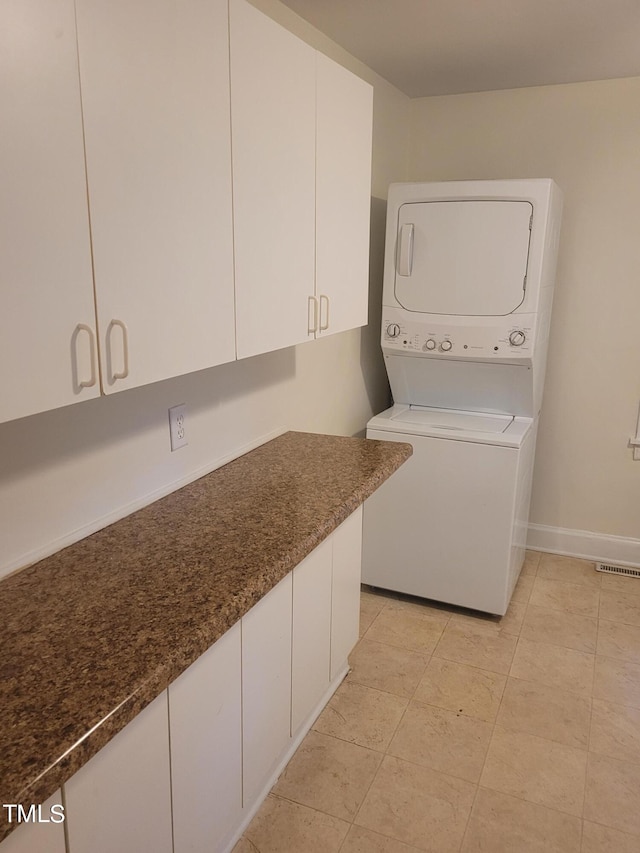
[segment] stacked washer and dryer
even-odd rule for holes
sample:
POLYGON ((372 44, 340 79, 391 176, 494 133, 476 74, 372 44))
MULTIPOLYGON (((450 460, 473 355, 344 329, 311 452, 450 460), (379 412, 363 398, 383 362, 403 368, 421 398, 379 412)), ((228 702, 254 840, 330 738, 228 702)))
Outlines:
POLYGON ((414 455, 364 505, 363 582, 374 586, 501 615, 505 613, 524 561, 536 436, 543 389, 562 204, 560 190, 551 179, 392 184, 389 190, 384 275, 381 344, 394 402, 393 407, 374 417, 367 426, 367 438, 412 443, 414 455))

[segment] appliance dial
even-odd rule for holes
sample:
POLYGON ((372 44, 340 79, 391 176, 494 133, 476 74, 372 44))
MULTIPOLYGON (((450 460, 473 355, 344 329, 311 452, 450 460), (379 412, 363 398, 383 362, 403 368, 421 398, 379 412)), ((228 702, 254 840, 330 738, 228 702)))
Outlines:
POLYGON ((392 323, 387 326, 386 333, 391 338, 396 338, 400 333, 400 329, 399 325, 395 323, 392 323))
POLYGON ((525 333, 520 330, 515 330, 510 333, 509 338, 509 342, 511 346, 517 347, 523 345, 526 339, 525 333))
POLYGON ((436 342, 435 340, 430 338, 425 341, 424 348, 425 350, 430 351, 434 350, 436 347, 436 342))
POLYGON ((451 350, 452 348, 452 342, 448 340, 445 340, 441 342, 440 347, 441 351, 447 352, 451 350))

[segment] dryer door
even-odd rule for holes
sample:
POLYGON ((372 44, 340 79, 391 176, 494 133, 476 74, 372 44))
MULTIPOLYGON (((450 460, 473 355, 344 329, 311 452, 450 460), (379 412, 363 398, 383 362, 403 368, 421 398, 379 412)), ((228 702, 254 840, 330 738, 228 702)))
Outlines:
POLYGON ((409 311, 434 314, 476 316, 507 315, 516 309, 524 299, 533 207, 530 202, 501 200, 454 200, 448 201, 405 203, 399 207, 396 259, 395 294, 400 305, 409 311))

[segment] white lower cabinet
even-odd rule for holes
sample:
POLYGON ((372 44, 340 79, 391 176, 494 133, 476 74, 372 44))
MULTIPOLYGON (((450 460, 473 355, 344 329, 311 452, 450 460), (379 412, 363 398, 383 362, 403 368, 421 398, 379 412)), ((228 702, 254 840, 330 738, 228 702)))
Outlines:
POLYGON ((329 537, 293 570, 292 683, 291 734, 294 735, 314 710, 329 687, 330 677, 331 596, 332 554, 333 537, 329 537))
POLYGON ((195 853, 224 850, 242 820, 241 627, 239 622, 225 634, 168 688, 171 741, 171 769, 174 835, 174 853, 195 853))
POLYGON ((243 765, 243 803, 251 805, 263 791, 288 746, 290 738, 291 681, 292 576, 290 573, 242 618, 243 765))
MULTIPOLYGON (((27 812, 28 822, 24 822, 25 814, 20 816, 21 824, 6 838, 1 847, 2 853, 65 853, 65 842, 63 825, 60 821, 62 799, 61 792, 57 791, 50 799, 41 805, 39 811, 37 804, 33 812, 29 813, 31 804, 22 803, 23 809, 27 812), (57 807, 52 811, 53 806, 57 807)), ((11 809, 11 819, 14 823, 19 821, 17 809, 11 809)), ((8 814, 5 807, 4 815, 8 814)))
POLYGON ((147 850, 156 853, 172 853, 172 832, 167 694, 165 690, 120 732, 64 785, 66 825, 68 836, 68 853, 140 853, 147 850))
POLYGON ((337 528, 332 537, 333 547, 331 637, 331 662, 330 677, 332 681, 347 664, 348 656, 358 640, 359 630, 363 509, 362 505, 337 528))
MULTIPOLYGON (((67 853, 228 853, 243 826, 251 819, 284 764, 313 722, 322 702, 346 672, 348 655, 358 639, 362 513, 361 506, 209 649, 64 785, 67 853)), ((1 853, 63 853, 65 846, 61 824, 21 826, 2 845, 1 853)))

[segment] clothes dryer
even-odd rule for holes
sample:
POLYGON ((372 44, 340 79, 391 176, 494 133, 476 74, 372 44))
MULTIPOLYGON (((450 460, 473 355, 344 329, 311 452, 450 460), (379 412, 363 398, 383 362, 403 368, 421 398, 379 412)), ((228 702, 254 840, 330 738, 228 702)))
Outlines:
POLYGON ((557 186, 549 179, 513 181, 485 181, 392 185, 389 193, 385 258, 381 342, 395 406, 368 422, 367 437, 412 443, 415 455, 365 505, 363 559, 364 583, 499 614, 506 610, 524 558, 537 424, 541 405, 560 222, 561 196, 557 186))

